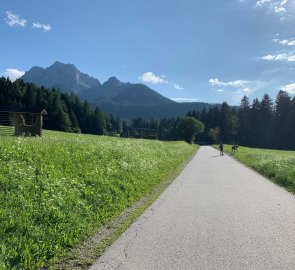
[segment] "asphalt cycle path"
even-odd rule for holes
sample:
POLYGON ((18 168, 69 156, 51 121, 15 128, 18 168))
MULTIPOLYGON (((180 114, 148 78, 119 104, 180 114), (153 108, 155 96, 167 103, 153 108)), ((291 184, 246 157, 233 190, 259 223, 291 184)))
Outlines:
POLYGON ((220 156, 218 151, 210 147, 202 146, 196 155, 176 179, 160 196, 106 251, 89 270, 115 269, 154 270, 162 269, 239 270, 295 270, 295 196, 289 193, 227 155, 220 156))

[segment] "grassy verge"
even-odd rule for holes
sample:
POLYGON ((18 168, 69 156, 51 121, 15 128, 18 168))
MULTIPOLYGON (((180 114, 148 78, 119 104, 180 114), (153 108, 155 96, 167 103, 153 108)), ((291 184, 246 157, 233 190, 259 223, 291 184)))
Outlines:
POLYGON ((196 147, 180 142, 169 142, 123 139, 85 135, 78 135, 50 132, 46 132, 44 138, 20 138, 2 137, 0 143, 0 269, 37 269, 53 263, 55 258, 85 240, 96 232, 98 228, 120 214, 125 209, 156 188, 162 181, 166 179, 195 151, 196 147))
MULTIPOLYGON (((266 149, 260 149, 244 147, 239 147, 238 151, 236 152, 235 157, 236 158, 247 165, 270 179, 274 182, 294 193, 295 193, 295 151, 270 150, 266 149)), ((225 152, 231 153, 231 145, 225 145, 225 152)))
MULTIPOLYGON (((188 159, 180 165, 169 177, 156 186, 156 188, 144 196, 134 204, 124 210, 117 216, 113 218, 108 222, 99 228, 96 233, 83 242, 77 245, 64 255, 59 257, 57 262, 48 269, 55 270, 69 269, 74 270, 87 270, 98 258, 139 216, 143 213, 146 208, 152 204, 155 200, 181 172, 190 160, 188 159)), ((198 145, 191 158, 195 153, 199 147, 198 145)))

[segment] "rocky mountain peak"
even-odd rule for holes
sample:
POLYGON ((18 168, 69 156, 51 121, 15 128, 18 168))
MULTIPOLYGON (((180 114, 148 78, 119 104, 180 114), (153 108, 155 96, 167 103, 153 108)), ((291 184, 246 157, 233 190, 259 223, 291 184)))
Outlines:
POLYGON ((76 72, 80 72, 79 71, 77 68, 74 64, 67 64, 57 61, 55 61, 54 64, 47 68, 48 69, 64 69, 71 70, 76 72))
POLYGON ((105 87, 116 87, 122 85, 123 83, 118 79, 114 76, 112 77, 111 77, 102 85, 105 87))
POLYGON ((57 61, 54 64, 44 69, 40 67, 34 67, 25 73, 21 78, 26 82, 33 82, 40 86, 50 88, 54 87, 61 90, 65 92, 69 92, 80 93, 86 89, 93 88, 98 88, 102 85, 98 80, 86 74, 80 72, 75 65, 71 64, 65 64, 61 62, 57 61))

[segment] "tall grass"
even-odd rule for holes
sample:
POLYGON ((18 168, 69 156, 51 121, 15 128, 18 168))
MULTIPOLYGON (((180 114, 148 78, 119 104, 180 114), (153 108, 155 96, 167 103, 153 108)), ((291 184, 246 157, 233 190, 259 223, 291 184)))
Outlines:
POLYGON ((195 147, 182 142, 170 142, 124 139, 86 135, 77 135, 53 132, 47 132, 43 138, 23 138, 1 137, 0 144, 0 269, 33 269, 40 268, 47 264, 54 258, 88 237, 100 226, 156 187, 161 181, 165 179, 185 160, 195 151, 195 147))
MULTIPOLYGON (((274 182, 286 188, 290 191, 295 193, 295 151, 270 150, 266 149, 260 149, 244 147, 239 147, 235 155, 236 158, 257 171, 262 174, 269 178, 274 182)), ((229 153, 231 152, 231 146, 227 145, 225 147, 225 151, 229 153)))

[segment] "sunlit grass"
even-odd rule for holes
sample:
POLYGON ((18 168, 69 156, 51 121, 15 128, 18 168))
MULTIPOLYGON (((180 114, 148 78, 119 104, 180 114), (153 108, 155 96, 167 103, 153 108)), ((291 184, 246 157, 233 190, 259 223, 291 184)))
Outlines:
MULTIPOLYGON (((235 154, 236 158, 254 169, 269 178, 274 182, 282 186, 286 187, 290 191, 295 193, 295 151, 270 150, 266 149, 260 149, 243 147, 239 147, 237 152, 235 154)), ((225 151, 231 154, 231 146, 225 144, 225 151)))
POLYGON ((14 126, 6 126, 0 125, 0 136, 8 136, 8 135, 10 136, 14 134, 14 126))
POLYGON ((163 180, 173 173, 180 164, 184 161, 195 151, 196 147, 182 142, 165 142, 144 140, 126 139, 62 133, 58 132, 45 131, 43 138, 26 138, 0 137, 0 269, 35 269, 44 266, 50 260, 88 237, 100 226, 152 190, 163 180))

